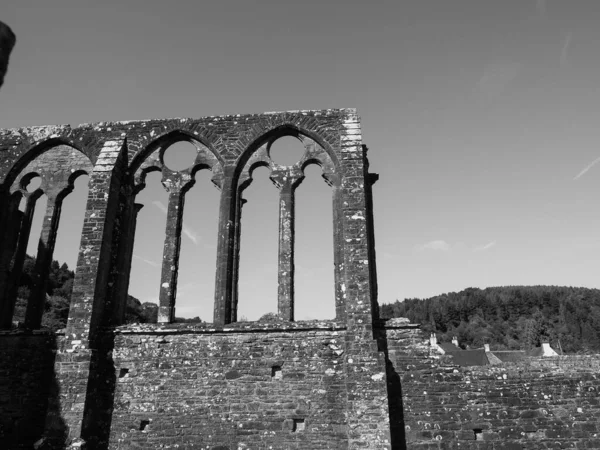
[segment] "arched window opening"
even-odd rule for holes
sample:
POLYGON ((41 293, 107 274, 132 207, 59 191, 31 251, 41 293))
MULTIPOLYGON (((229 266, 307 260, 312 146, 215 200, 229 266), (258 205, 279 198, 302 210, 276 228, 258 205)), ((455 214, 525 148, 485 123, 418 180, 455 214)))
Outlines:
POLYGON ((332 191, 322 177, 322 170, 318 165, 312 164, 304 169, 305 178, 301 185, 296 189, 295 242, 295 320, 334 319, 336 315, 335 308, 335 301, 333 251, 332 191))
POLYGON ((161 271, 166 219, 168 200, 168 195, 161 183, 162 176, 160 172, 151 172, 146 175, 145 186, 143 190, 136 195, 136 203, 144 205, 138 213, 130 276, 125 317, 125 322, 156 322, 159 302, 159 283, 161 279, 161 271))
POLYGON ((167 148, 163 154, 163 162, 171 171, 179 171, 184 170, 192 166, 197 155, 197 150, 194 145, 186 141, 178 141, 167 148))
POLYGON ((35 174, 32 174, 26 177, 23 177, 23 180, 22 185, 28 193, 32 193, 36 191, 41 185, 42 179, 39 175, 35 174))
POLYGON ((243 191, 242 196, 247 202, 242 208, 239 266, 238 299, 238 321, 255 321, 269 313, 277 315, 278 269, 278 203, 279 193, 269 179, 270 171, 264 167, 256 168, 252 175, 253 180, 249 187, 243 191))
MULTIPOLYGON (((92 164, 86 156, 74 148, 67 145, 58 145, 45 151, 30 162, 23 170, 22 175, 15 180, 12 189, 20 189, 23 195, 28 198, 24 205, 24 212, 21 219, 19 237, 14 256, 12 271, 12 284, 8 297, 10 301, 16 300, 17 315, 13 314, 13 318, 20 322, 23 302, 25 303, 24 326, 31 329, 46 328, 54 330, 66 327, 73 276, 62 260, 66 252, 74 263, 78 250, 81 233, 81 219, 77 230, 71 228, 75 225, 72 211, 68 211, 66 221, 63 209, 65 205, 64 200, 74 188, 75 178, 82 174, 91 172, 92 164), (56 252, 58 231, 66 228, 65 233, 71 237, 73 242, 66 245, 59 244, 60 250, 56 252), (36 199, 43 191, 46 199, 36 199)), ((85 208, 85 198, 78 207, 82 218, 85 208)))
POLYGON ((37 251, 44 217, 47 206, 48 198, 44 193, 36 200, 28 242, 27 251, 27 255, 35 258, 37 251))
POLYGON ((293 165, 301 160, 305 152, 305 148, 301 140, 293 136, 286 135, 274 141, 269 147, 269 154, 274 163, 279 165, 288 166, 293 165))
POLYGON ((89 175, 81 175, 73 182, 73 191, 63 199, 61 209, 61 219, 57 232, 53 260, 51 264, 46 291, 46 296, 42 321, 42 328, 57 329, 64 328, 67 322, 78 254, 87 200, 89 175))
POLYGON ((62 220, 57 234, 56 246, 54 255, 54 259, 62 263, 66 263, 74 271, 77 261, 78 251, 81 238, 81 234, 86 207, 88 192, 88 186, 89 176, 85 175, 80 175, 74 182, 74 188, 72 192, 67 195, 63 201, 61 213, 62 220))
POLYGON ((220 194, 211 181, 212 171, 203 169, 195 174, 195 184, 185 195, 185 204, 184 209, 176 300, 176 321, 197 322, 212 322, 213 314, 216 250, 216 243, 220 194))
MULTIPOLYGON (((26 254, 24 256, 19 278, 14 280, 16 290, 11 293, 16 296, 12 321, 15 325, 24 323, 25 319, 27 304, 32 290, 35 265, 35 260, 44 217, 48 200, 46 195, 42 194, 35 203, 29 236, 19 236, 19 240, 24 239, 28 239, 26 254)), ((13 271, 16 258, 19 256, 15 253, 13 260, 13 271)))

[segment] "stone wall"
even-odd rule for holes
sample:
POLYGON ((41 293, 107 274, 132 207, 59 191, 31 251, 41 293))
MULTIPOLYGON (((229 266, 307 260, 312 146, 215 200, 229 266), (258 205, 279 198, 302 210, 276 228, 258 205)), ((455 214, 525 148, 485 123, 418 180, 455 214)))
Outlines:
POLYGON ((348 448, 346 377, 344 362, 344 339, 346 330, 319 324, 311 328, 269 330, 234 328, 223 331, 199 327, 179 327, 169 331, 128 327, 117 329, 113 356, 118 377, 115 393, 110 448, 174 448, 179 447, 199 449, 223 448, 238 449, 280 448, 299 449, 337 449, 348 448))
POLYGON ((448 448, 489 449, 600 448, 600 356, 564 356, 548 358, 532 358, 522 362, 497 365, 462 367, 454 364, 451 357, 431 352, 428 343, 428 337, 413 326, 406 325, 386 330, 389 359, 400 382, 402 391, 403 414, 397 414, 392 429, 404 426, 407 449, 443 449, 448 448))
POLYGON ((390 448, 385 360, 373 335, 373 320, 377 314, 371 187, 376 178, 370 174, 359 119, 354 109, 334 109, 211 117, 35 127, 0 131, 0 329, 11 330, 18 280, 30 230, 29 226, 35 200, 43 193, 56 200, 47 209, 33 277, 37 282, 27 303, 25 333, 39 329, 45 297, 45 282, 60 221, 60 202, 69 191, 75 175, 89 174, 89 190, 65 337, 57 345, 53 370, 58 394, 49 397, 44 443, 55 448, 67 445, 98 449, 131 447, 156 448, 157 443, 226 449, 248 442, 249 448, 390 448), (333 213, 333 256, 335 320, 324 327, 294 322, 294 192, 309 164, 317 164, 331 188, 333 213), (252 182, 252 169, 264 165, 280 192, 277 320, 264 326, 237 324, 237 287, 243 190, 252 182), (185 195, 199 170, 210 170, 221 195, 219 211, 213 323, 207 328, 179 330, 173 322, 185 195), (139 330, 122 328, 136 226, 136 195, 144 188, 146 174, 158 170, 169 196, 159 297, 158 323, 139 330), (290 166, 277 165, 270 156, 271 145, 284 135, 297 138, 306 149, 299 161, 290 166), (198 153, 191 167, 172 171, 163 161, 163 153, 177 141, 187 141, 196 147, 198 153), (275 358, 281 358, 281 381, 266 380, 272 390, 258 388, 276 364, 275 358), (71 163, 52 163, 54 152, 71 152, 71 163), (37 176, 42 178, 42 186, 32 193, 27 190, 28 181, 37 176), (193 399, 194 415, 180 401, 184 396, 193 399), (194 397, 197 388, 212 395, 194 397), (24 198, 27 206, 23 213, 18 206, 24 198), (339 355, 328 345, 339 345, 339 355), (189 429, 174 428, 189 423, 189 429))
POLYGON ((56 380, 54 374, 54 364, 56 348, 56 336, 52 333, 43 332, 32 334, 17 331, 0 333, 0 449, 32 448, 33 443, 42 437, 44 430, 47 411, 50 397, 56 394, 56 380))

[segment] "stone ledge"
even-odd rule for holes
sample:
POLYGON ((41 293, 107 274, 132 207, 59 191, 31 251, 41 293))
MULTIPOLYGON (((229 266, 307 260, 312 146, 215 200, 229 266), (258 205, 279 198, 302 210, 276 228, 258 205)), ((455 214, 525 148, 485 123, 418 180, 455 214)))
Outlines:
POLYGON ((380 319, 374 321, 374 328, 381 329, 420 329, 420 324, 411 323, 408 318, 392 318, 390 319, 380 319))
POLYGON ((46 329, 33 330, 22 328, 14 328, 16 329, 4 330, 0 330, 0 337, 3 336, 64 336, 64 329, 60 329, 55 331, 46 329))
POLYGON ((112 330, 116 334, 220 334, 279 332, 320 331, 346 331, 346 325, 340 322, 332 321, 318 321, 280 322, 238 322, 229 324, 222 326, 216 326, 211 323, 198 323, 144 324, 130 324, 116 327, 112 330))
POLYGON ((229 114, 197 117, 154 118, 113 121, 104 121, 87 123, 83 123, 76 125, 67 124, 55 125, 45 125, 22 127, 17 127, 0 129, 0 136, 7 136, 15 133, 38 136, 41 133, 45 135, 53 131, 57 134, 64 132, 81 128, 104 128, 113 126, 134 125, 144 125, 149 123, 160 122, 178 121, 184 123, 190 122, 205 121, 219 122, 220 121, 243 121, 257 118, 263 116, 273 116, 285 114, 295 114, 315 116, 350 115, 356 115, 356 108, 329 108, 331 109, 311 110, 302 110, 274 111, 259 113, 229 114))

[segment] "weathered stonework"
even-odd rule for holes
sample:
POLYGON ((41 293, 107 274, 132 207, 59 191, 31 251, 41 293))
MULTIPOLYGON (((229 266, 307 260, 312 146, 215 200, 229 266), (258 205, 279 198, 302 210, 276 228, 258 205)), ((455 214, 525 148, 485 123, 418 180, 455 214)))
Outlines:
MULTIPOLYGON (((54 365, 53 385, 46 385, 36 396, 47 408, 45 423, 35 437, 39 445, 59 447, 65 443, 92 448, 166 447, 205 448, 390 448, 384 353, 379 351, 373 332, 373 313, 376 309, 372 252, 368 248, 372 236, 366 158, 356 111, 346 110, 302 111, 189 119, 158 120, 28 128, 0 131, 0 229, 2 238, 0 256, 0 327, 10 331, 18 276, 26 248, 35 201, 43 192, 49 198, 35 271, 36 281, 21 334, 26 337, 40 327, 47 274, 60 221, 60 203, 79 174, 89 174, 89 191, 67 327, 47 352, 54 365), (294 190, 304 177, 305 166, 318 163, 331 186, 334 215, 334 247, 336 320, 326 322, 294 322, 294 190), (243 191, 251 182, 254 168, 266 165, 281 193, 279 262, 278 321, 264 324, 237 323, 237 288, 243 191), (172 324, 176 307, 177 276, 185 193, 193 184, 197 170, 211 170, 213 182, 221 190, 213 324, 189 326, 172 324), (158 323, 142 327, 122 326, 136 224, 135 195, 143 188, 147 172, 160 171, 169 199, 163 256, 158 323), (306 150, 300 161, 292 166, 277 165, 270 157, 271 144, 283 135, 300 138, 306 150), (171 144, 184 140, 197 146, 197 158, 190 169, 172 171, 163 163, 163 153, 171 144), (42 186, 32 193, 26 189, 31 177, 42 177, 42 186), (22 197, 27 199, 24 213, 17 208, 22 197)), ((28 445, 19 434, 1 436, 12 445, 28 445)))
POLYGON ((497 365, 462 367, 454 363, 451 356, 441 355, 430 347, 428 337, 414 325, 398 321, 384 325, 379 330, 381 341, 386 343, 388 359, 388 382, 392 436, 400 436, 408 449, 495 449, 600 448, 600 359, 599 355, 546 357, 529 358, 518 363, 504 363, 497 365))
POLYGON ((600 448, 599 357, 562 357, 486 367, 461 367, 430 350, 428 337, 405 320, 380 321, 378 314, 372 187, 378 175, 369 173, 366 147, 362 146, 360 122, 354 109, 341 109, 182 119, 137 121, 0 130, 0 434, 0 448, 143 449, 169 448, 202 449, 489 449, 600 448), (294 188, 303 180, 303 170, 310 163, 318 164, 332 190, 334 283, 336 319, 329 321, 294 321, 294 188), (280 225, 278 310, 273 322, 237 322, 239 259, 244 189, 252 182, 252 171, 260 165, 269 168, 271 179, 280 190, 280 225), (177 276, 185 193, 193 184, 197 170, 211 170, 213 183, 221 190, 218 233, 213 324, 172 324, 177 305, 177 276), (169 199, 161 279, 155 281, 160 300, 158 324, 123 325, 139 203, 134 203, 149 171, 160 171, 169 199), (67 327, 57 334, 39 330, 48 271, 60 217, 60 202, 71 190, 76 176, 89 174, 89 190, 67 327), (18 281, 23 265, 35 202, 43 192, 49 199, 35 270, 35 286, 28 301, 25 323, 15 330, 12 322, 18 281), (302 140, 306 154, 294 166, 278 166, 270 157, 270 146, 277 138, 290 135, 302 140), (163 152, 181 139, 195 145, 198 154, 192 167, 175 172, 164 165, 163 152), (41 177, 41 186, 31 192, 26 188, 33 177, 41 177))

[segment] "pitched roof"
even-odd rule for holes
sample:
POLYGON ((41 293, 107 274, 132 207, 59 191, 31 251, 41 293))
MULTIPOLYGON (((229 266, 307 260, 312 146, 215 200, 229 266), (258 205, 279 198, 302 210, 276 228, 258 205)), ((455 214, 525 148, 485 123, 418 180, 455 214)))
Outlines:
POLYGON ((449 353, 452 357, 455 363, 461 366, 477 366, 488 365, 489 361, 487 357, 484 349, 476 349, 474 350, 463 350, 449 353))
POLYGON ((462 351, 460 348, 455 345, 451 343, 441 343, 437 345, 440 348, 446 353, 450 353, 455 352, 462 351))
POLYGON ((504 362, 515 362, 523 360, 526 356, 525 351, 519 350, 495 350, 490 352, 501 361, 504 362))

